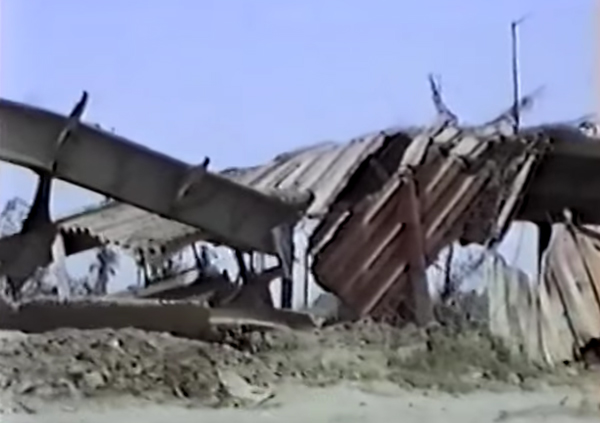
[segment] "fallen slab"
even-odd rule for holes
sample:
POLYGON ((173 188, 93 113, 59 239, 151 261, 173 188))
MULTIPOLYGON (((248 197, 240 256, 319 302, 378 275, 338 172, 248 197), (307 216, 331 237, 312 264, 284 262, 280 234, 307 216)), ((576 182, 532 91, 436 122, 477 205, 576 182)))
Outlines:
POLYGON ((201 305, 193 302, 176 302, 125 300, 87 300, 63 302, 48 300, 32 301, 12 306, 5 303, 0 306, 0 330, 16 330, 28 333, 41 333, 64 328, 83 329, 112 329, 133 328, 155 332, 165 332, 184 337, 196 339, 206 339, 209 335, 210 330, 209 317, 209 310, 201 305))
POLYGON ((314 318, 309 314, 276 309, 237 308, 239 307, 209 309, 202 303, 195 301, 170 301, 146 299, 90 299, 75 301, 36 300, 14 305, 0 304, 0 330, 15 330, 27 333, 42 333, 67 328, 83 330, 98 329, 113 329, 134 328, 154 332, 163 332, 186 338, 208 340, 214 339, 214 329, 242 326, 266 330, 294 330, 313 329, 317 327, 314 318))

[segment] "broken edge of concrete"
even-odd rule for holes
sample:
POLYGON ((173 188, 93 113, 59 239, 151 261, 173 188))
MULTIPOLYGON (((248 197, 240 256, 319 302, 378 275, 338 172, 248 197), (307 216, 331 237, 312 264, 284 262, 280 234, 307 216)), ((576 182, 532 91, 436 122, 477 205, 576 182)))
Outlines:
POLYGON ((265 329, 311 329, 317 327, 312 317, 308 314, 274 309, 257 310, 253 309, 225 308, 211 309, 196 301, 132 300, 109 300, 103 299, 91 300, 87 299, 68 301, 44 300, 31 301, 13 305, 6 302, 0 303, 0 330, 15 330, 27 333, 41 333, 65 328, 82 330, 134 328, 148 331, 169 333, 186 338, 208 340, 213 339, 214 330, 220 327, 241 326, 250 326, 265 329))
POLYGON ((152 300, 130 301, 85 300, 64 302, 52 300, 38 300, 12 305, 4 302, 0 307, 0 329, 17 330, 28 333, 40 333, 65 328, 86 330, 110 328, 114 329, 135 328, 149 331, 164 332, 195 339, 203 339, 209 336, 210 331, 209 316, 209 310, 199 304, 191 302, 165 302, 152 300))

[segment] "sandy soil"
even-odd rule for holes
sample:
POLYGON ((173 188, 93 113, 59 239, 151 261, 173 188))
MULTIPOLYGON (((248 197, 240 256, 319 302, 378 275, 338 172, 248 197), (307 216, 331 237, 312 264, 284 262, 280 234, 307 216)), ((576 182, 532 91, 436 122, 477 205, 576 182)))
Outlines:
POLYGON ((381 384, 361 387, 293 388, 281 389, 277 396, 259 406, 241 409, 198 409, 169 405, 152 405, 124 406, 120 408, 95 406, 75 411, 65 411, 57 410, 34 415, 20 414, 1 417, 4 423, 93 423, 111 421, 161 423, 166 421, 189 422, 224 423, 234 421, 240 423, 299 422, 332 422, 357 423, 364 422, 381 423, 401 421, 407 423, 438 423, 455 422, 468 423, 505 422, 568 422, 598 421, 600 417, 597 398, 574 389, 554 389, 543 392, 508 392, 502 393, 480 392, 459 396, 453 396, 437 392, 427 393, 401 391, 398 387, 381 384))
POLYGON ((114 418, 124 421, 162 422, 168 419, 220 422, 234 418, 240 422, 286 420, 290 422, 312 420, 328 422, 397 421, 399 415, 407 422, 427 420, 433 422, 457 418, 463 421, 533 421, 537 420, 599 418, 600 389, 588 391, 590 377, 579 368, 547 369, 535 366, 512 354, 484 331, 473 329, 458 332, 440 327, 421 330, 411 327, 400 329, 370 322, 359 322, 310 331, 255 331, 239 328, 223 330, 220 341, 210 343, 132 329, 83 331, 67 329, 36 335, 8 332, 0 334, 0 421, 5 422, 94 422, 114 418), (585 391, 572 388, 577 384, 587 387, 585 391))

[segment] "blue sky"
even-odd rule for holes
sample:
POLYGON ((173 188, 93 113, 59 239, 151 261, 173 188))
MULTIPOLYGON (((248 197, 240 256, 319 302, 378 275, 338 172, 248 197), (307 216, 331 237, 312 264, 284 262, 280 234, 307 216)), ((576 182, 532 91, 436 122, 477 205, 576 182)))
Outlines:
MULTIPOLYGON (((511 98, 509 21, 529 15, 521 30, 521 55, 523 92, 545 86, 543 96, 525 121, 538 122, 575 118, 594 111, 594 16, 592 0, 423 0, 416 2, 385 0, 329 0, 325 1, 237 0, 2 0, 0 16, 0 95, 67 113, 84 88, 91 94, 87 118, 145 145, 193 163, 209 155, 215 168, 260 163, 283 151, 325 140, 344 140, 385 127, 427 122, 433 115, 426 77, 430 71, 441 75, 446 101, 463 120, 473 123, 488 119, 509 105, 511 98)), ((3 167, 0 171, 0 202, 18 193, 26 196, 33 191, 33 179, 25 172, 3 167)), ((53 204, 54 213, 65 213, 96 198, 61 184, 53 204)))

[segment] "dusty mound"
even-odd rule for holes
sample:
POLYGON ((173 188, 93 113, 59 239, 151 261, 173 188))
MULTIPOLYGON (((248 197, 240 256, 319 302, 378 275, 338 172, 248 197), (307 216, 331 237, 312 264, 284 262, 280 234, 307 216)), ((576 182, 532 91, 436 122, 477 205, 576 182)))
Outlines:
MULTIPOLYGON (((14 397, 32 397, 50 400, 65 398, 77 398, 127 395, 159 401, 170 398, 190 398, 210 404, 218 403, 228 395, 219 378, 217 366, 213 357, 218 357, 224 361, 235 355, 244 355, 226 346, 209 344, 131 329, 121 330, 100 330, 90 331, 62 330, 40 335, 7 338, 0 340, 0 355, 3 363, 0 369, 0 385, 5 392, 11 392, 14 397)), ((244 360, 234 357, 233 362, 244 360)))
POLYGON ((332 326, 321 330, 309 332, 278 332, 238 334, 230 336, 229 341, 235 348, 250 352, 278 377, 298 379, 305 383, 322 385, 347 380, 390 380, 405 387, 434 388, 450 391, 462 391, 501 384, 526 385, 534 379, 544 375, 546 370, 513 355, 498 341, 484 331, 475 329, 457 331, 453 329, 438 327, 422 330, 409 326, 401 329, 368 321, 332 326))
POLYGON ((51 400, 66 398, 101 398, 126 395, 158 401, 181 398, 190 399, 199 404, 221 404, 235 396, 224 381, 224 374, 233 374, 249 386, 272 386, 283 381, 317 385, 333 384, 345 380, 361 381, 388 380, 407 387, 428 388, 461 391, 501 382, 521 385, 528 380, 541 375, 543 371, 513 356, 492 338, 478 331, 458 333, 439 328, 426 331, 410 327, 400 329, 366 321, 311 331, 267 331, 229 330, 220 343, 208 343, 130 329, 84 331, 64 330, 38 335, 0 337, 0 354, 2 358, 0 381, 3 390, 21 401, 28 398, 51 400))

